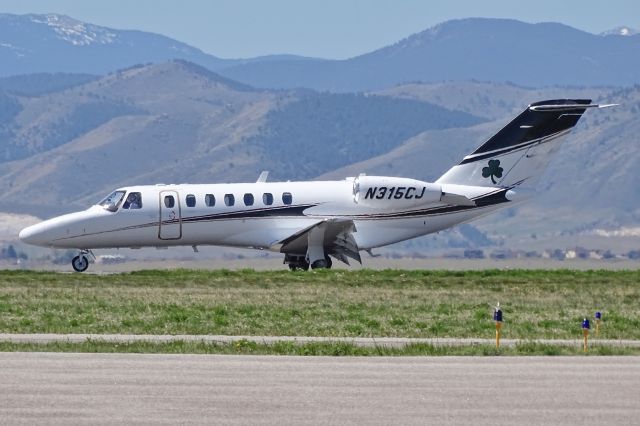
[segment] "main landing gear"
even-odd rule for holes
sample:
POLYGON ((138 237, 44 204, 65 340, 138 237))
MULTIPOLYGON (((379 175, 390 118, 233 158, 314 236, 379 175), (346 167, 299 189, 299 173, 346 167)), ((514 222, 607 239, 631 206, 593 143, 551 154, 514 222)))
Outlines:
POLYGON ((82 272, 86 271, 89 265, 89 260, 87 254, 95 258, 90 250, 82 250, 79 254, 72 259, 72 265, 73 269, 77 272, 82 272))
MULTIPOLYGON (((307 270, 311 267, 311 269, 330 269, 332 266, 332 261, 327 250, 331 251, 331 241, 337 238, 334 234, 327 236, 326 231, 330 223, 327 220, 313 226, 304 234, 288 243, 289 249, 298 253, 285 253, 284 263, 289 265, 289 268, 293 271, 300 269, 307 270), (307 249, 303 253, 304 247, 307 249), (306 248, 305 245, 305 238, 306 240, 306 248)), ((338 253, 337 258, 341 257, 338 253)))
POLYGON ((285 254, 284 264, 288 264, 290 270, 294 271, 299 270, 308 270, 311 266, 311 269, 330 269, 332 266, 332 260, 327 254, 324 259, 317 260, 310 264, 305 255, 295 255, 285 254))

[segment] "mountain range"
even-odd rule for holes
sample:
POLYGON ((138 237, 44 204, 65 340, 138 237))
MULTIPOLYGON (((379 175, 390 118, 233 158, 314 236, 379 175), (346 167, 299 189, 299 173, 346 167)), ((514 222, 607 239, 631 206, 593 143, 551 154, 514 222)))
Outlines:
POLYGON ((105 74, 137 64, 156 63, 174 59, 187 60, 235 80, 255 87, 275 89, 307 88, 340 92, 370 91, 408 82, 431 82, 476 80, 513 83, 526 86, 570 85, 577 86, 609 85, 622 86, 640 83, 640 35, 625 26, 600 35, 595 35, 556 23, 533 24, 505 19, 472 18, 445 22, 375 51, 344 60, 329 60, 288 55, 278 55, 244 59, 223 59, 162 35, 138 31, 112 29, 78 21, 63 15, 22 15, 0 14, 0 76, 30 73, 66 73, 105 74))
MULTIPOLYGON (((42 214, 46 210, 67 209, 76 202, 80 206, 92 202, 114 187, 133 182, 152 184, 159 183, 253 180, 263 168, 270 169, 275 179, 311 179, 329 170, 382 154, 423 131, 471 126, 486 120, 466 112, 454 111, 423 101, 384 96, 318 93, 310 91, 269 91, 255 89, 220 76, 189 62, 173 61, 160 64, 133 67, 59 91, 27 96, 6 93, 0 97, 0 127, 3 143, 0 159, 0 186, 6 190, 0 196, 0 205, 11 211, 19 210, 42 214), (77 182, 78 175, 84 176, 82 185, 77 182), (15 204, 16 198, 30 201, 15 204)), ((51 75, 51 79, 67 78, 63 75, 51 75)))
POLYGON ((0 14, 0 76, 39 73, 71 73, 104 74, 138 64, 162 62, 173 59, 183 59, 199 64, 211 70, 215 70, 245 63, 282 60, 293 61, 307 59, 293 55, 273 55, 247 59, 223 59, 207 54, 196 48, 162 35, 142 31, 113 29, 79 21, 68 16, 57 14, 28 14, 24 15, 0 14))
POLYGON ((398 84, 417 81, 431 82, 475 80, 512 83, 528 86, 570 85, 577 86, 610 85, 624 86, 640 82, 640 35, 595 35, 556 23, 527 24, 516 20, 475 18, 449 21, 408 37, 394 44, 360 56, 340 61, 275 61, 267 63, 239 64, 219 71, 227 76, 254 86, 276 88, 305 87, 321 90, 340 91, 376 90, 398 84))

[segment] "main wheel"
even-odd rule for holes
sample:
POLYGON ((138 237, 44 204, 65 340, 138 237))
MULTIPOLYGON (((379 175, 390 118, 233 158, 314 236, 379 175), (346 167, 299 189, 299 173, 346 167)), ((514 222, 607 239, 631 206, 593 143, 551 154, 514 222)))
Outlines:
POLYGON ((325 259, 315 260, 311 265, 311 268, 314 269, 327 269, 330 267, 325 259))
POLYGON ((295 271, 299 269, 306 271, 309 269, 309 264, 305 259, 296 262, 290 263, 288 264, 289 268, 291 271, 295 271))
POLYGON ((89 265, 89 263, 87 257, 83 255, 78 255, 80 256, 75 256, 72 260, 72 265, 73 269, 77 272, 82 272, 86 271, 89 265))

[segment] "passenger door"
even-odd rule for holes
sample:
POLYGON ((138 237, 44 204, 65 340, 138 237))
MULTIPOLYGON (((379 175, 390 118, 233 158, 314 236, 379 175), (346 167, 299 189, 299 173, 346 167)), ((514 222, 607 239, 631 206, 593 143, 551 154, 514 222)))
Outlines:
POLYGON ((182 235, 181 222, 181 215, 180 200, 177 191, 161 191, 159 195, 160 215, 158 237, 162 240, 173 240, 180 239, 182 235))

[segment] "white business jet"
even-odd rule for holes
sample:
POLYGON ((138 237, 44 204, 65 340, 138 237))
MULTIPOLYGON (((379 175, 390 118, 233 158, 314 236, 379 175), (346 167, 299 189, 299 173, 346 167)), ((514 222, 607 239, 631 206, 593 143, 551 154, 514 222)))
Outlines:
POLYGON ((54 248, 79 249, 79 254, 71 261, 75 271, 84 272, 93 256, 91 249, 184 246, 215 245, 261 249, 284 253, 284 262, 292 269, 331 268, 333 258, 348 264, 350 259, 361 262, 360 252, 439 231, 477 218, 527 198, 560 142, 576 124, 586 109, 610 106, 591 104, 590 100, 559 99, 534 103, 496 134, 433 183, 400 177, 358 176, 339 181, 267 182, 267 173, 263 172, 256 183, 155 185, 122 187, 116 190, 87 210, 56 217, 23 229, 18 236, 25 243, 54 248))

